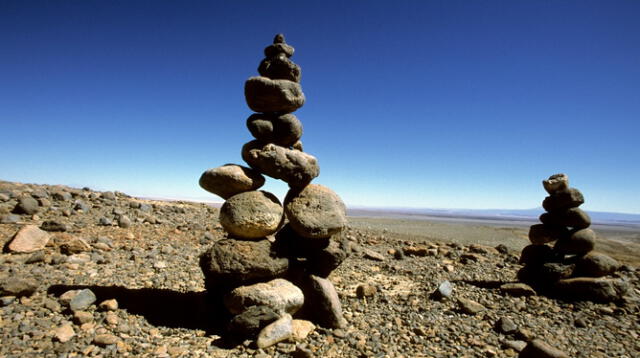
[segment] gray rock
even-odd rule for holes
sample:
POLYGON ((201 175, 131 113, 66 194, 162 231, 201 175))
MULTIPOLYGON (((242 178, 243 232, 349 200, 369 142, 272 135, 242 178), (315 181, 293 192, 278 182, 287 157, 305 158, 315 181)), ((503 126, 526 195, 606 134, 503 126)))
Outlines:
POLYGON ((68 201, 72 199, 72 197, 71 193, 64 191, 54 191, 51 196, 54 200, 61 201, 68 201))
POLYGON ((526 346, 527 342, 519 340, 506 340, 504 343, 505 347, 510 348, 517 352, 521 352, 526 346))
POLYGON ((572 209, 563 210, 551 213, 543 213, 540 217, 540 221, 544 224, 551 226, 556 226, 571 227, 575 229, 581 229, 589 227, 591 224, 591 219, 587 213, 578 208, 570 208, 572 209))
POLYGON ((41 250, 34 252, 25 262, 25 264, 30 264, 42 262, 45 260, 45 254, 43 250, 41 250))
POLYGON ((281 55, 272 57, 268 57, 262 60, 258 68, 259 75, 274 80, 279 79, 291 81, 299 83, 301 78, 301 70, 299 66, 293 62, 283 54, 281 55))
POLYGON ((102 192, 100 195, 101 198, 105 200, 111 200, 109 201, 115 200, 117 199, 115 193, 110 191, 106 191, 108 192, 102 192))
POLYGON ((582 229, 580 230, 572 231, 568 238, 557 241, 554 247, 554 250, 561 253, 571 255, 583 255, 593 250, 595 246, 596 236, 595 232, 590 229, 582 229))
POLYGON ((265 306, 251 306, 241 313, 233 317, 226 328, 232 334, 244 338, 249 338, 256 335, 266 326, 281 317, 272 308, 265 306))
POLYGON ((4 193, 0 193, 0 202, 5 202, 10 200, 10 196, 4 193))
POLYGON ((569 186, 569 182, 567 174, 555 174, 551 176, 547 180, 543 180, 543 186, 548 193, 552 195, 558 192, 565 191, 569 186))
POLYGON ((256 341, 257 348, 264 348, 269 347, 283 341, 287 340, 293 336, 292 318, 290 314, 285 313, 282 317, 266 326, 265 328, 261 330, 256 341))
POLYGON ((40 228, 45 231, 54 232, 64 232, 68 231, 69 228, 67 224, 58 220, 47 220, 41 224, 40 228))
POLYGON ((502 317, 496 321, 494 325, 494 329, 498 332, 504 334, 509 334, 514 333, 517 329, 518 328, 514 321, 507 317, 502 317))
POLYGON ((242 149, 242 158, 253 168, 271 177, 285 181, 292 187, 302 188, 308 184, 313 179, 319 175, 319 166, 316 158, 303 152, 286 148, 272 143, 265 144, 255 140, 245 144, 242 149))
POLYGON ((290 147, 294 144, 299 141, 303 133, 302 125, 295 115, 291 114, 286 114, 258 113, 250 116, 247 120, 247 127, 253 136, 258 140, 265 143, 273 143, 280 146, 286 147, 290 147))
POLYGON ((293 112, 302 106, 305 101, 305 97, 299 84, 292 81, 280 79, 273 80, 266 77, 251 77, 245 83, 245 99, 250 109, 256 112, 272 112, 289 113, 293 112))
POLYGON ((539 245, 552 242, 565 237, 568 235, 568 231, 565 227, 559 226, 555 226, 543 224, 538 224, 530 226, 528 235, 531 242, 536 245, 539 245))
POLYGON ((89 289, 82 289, 70 300, 69 305, 70 309, 75 312, 76 311, 80 311, 85 310, 91 306, 92 304, 96 302, 96 297, 94 293, 89 289))
POLYGON ((322 249, 311 251, 307 256, 307 260, 306 265, 308 273, 324 278, 328 277, 332 271, 339 267, 342 262, 347 258, 348 253, 340 243, 334 240, 330 240, 329 245, 322 249))
POLYGON ((13 214, 8 214, 0 216, 0 224, 13 224, 17 223, 20 219, 20 216, 13 214))
POLYGON ((89 211, 91 207, 91 206, 84 201, 82 200, 76 200, 74 203, 74 210, 85 212, 85 213, 89 211))
POLYGON ((278 278, 264 283, 258 283, 253 285, 237 287, 226 295, 225 294, 224 303, 229 312, 236 314, 242 313, 251 306, 266 306, 271 308, 277 312, 284 312, 293 314, 301 308, 304 302, 304 298, 302 290, 290 282, 286 280, 278 278))
POLYGON ((315 184, 311 184, 300 190, 290 190, 285 199, 285 212, 292 228, 296 232, 301 236, 313 239, 318 239, 327 238, 340 232, 346 225, 346 207, 338 195, 330 189, 324 186, 315 184))
POLYGON ((153 211, 153 207, 149 204, 145 203, 140 203, 138 207, 138 209, 142 212, 146 213, 150 213, 153 211))
POLYGON ((543 207, 546 211, 551 212, 565 210, 570 208, 577 207, 584 203, 584 198, 581 192, 574 188, 568 188, 568 189, 561 191, 556 192, 552 195, 545 198, 542 204, 543 207))
POLYGON ((437 300, 441 300, 446 299, 451 297, 453 293, 453 285, 447 280, 444 281, 438 285, 437 289, 431 294, 431 298, 437 300))
POLYGON ((613 258, 603 253, 595 252, 591 252, 576 261, 575 276, 600 277, 610 275, 617 271, 621 266, 619 262, 613 258))
POLYGON ((48 198, 49 196, 48 192, 45 190, 41 188, 39 188, 32 191, 31 194, 32 197, 38 199, 44 198, 48 198))
POLYGON ((226 231, 236 238, 249 239, 258 239, 263 238, 276 232, 281 225, 284 219, 283 212, 283 208, 279 201, 273 194, 263 191, 249 191, 235 195, 227 200, 225 202, 220 209, 219 217, 220 223, 226 231))
POLYGON ((19 198, 17 203, 13 210, 13 213, 18 214, 22 214, 33 215, 39 211, 39 205, 37 200, 31 197, 24 196, 19 198))
POLYGON ((538 280, 542 283, 550 282, 554 282, 560 279, 569 278, 573 273, 575 268, 575 264, 570 264, 550 262, 551 263, 546 263, 540 266, 537 274, 538 280))
POLYGON ((16 301, 16 297, 14 296, 1 296, 0 299, 0 307, 5 307, 15 302, 16 301))
POLYGON ((385 260, 385 256, 381 254, 374 250, 365 248, 363 251, 363 254, 365 258, 376 261, 383 261, 385 260))
POLYGON ((261 174, 253 169, 238 165, 232 164, 227 164, 219 167, 209 169, 202 174, 199 180, 199 185, 204 189, 225 199, 229 198, 240 193, 250 191, 256 190, 264 185, 265 179, 261 174))
POLYGON ((550 346, 546 343, 539 339, 534 339, 528 343, 526 347, 521 351, 518 357, 521 358, 569 358, 569 355, 561 351, 550 346))
POLYGON ((110 226, 113 224, 111 219, 104 216, 103 216, 99 218, 98 223, 99 226, 110 226))
POLYGON ((50 235, 46 232, 33 225, 26 225, 19 230, 14 236, 7 247, 8 252, 23 253, 31 253, 43 249, 50 240, 50 235))
POLYGON ((554 293, 559 296, 567 299, 592 301, 597 302, 612 302, 620 300, 625 293, 629 290, 629 283, 619 279, 603 278, 579 277, 559 280, 554 287, 554 293))
POLYGON ((127 228, 131 227, 132 223, 130 218, 129 217, 125 215, 121 215, 118 219, 118 226, 121 228, 127 228))
POLYGON ((283 276, 287 272, 289 265, 289 260, 284 257, 278 257, 269 240, 251 241, 228 239, 224 239, 215 242, 200 258, 200 266, 205 277, 205 284, 208 291, 216 291, 223 288, 234 288, 240 286, 273 279, 283 276))
POLYGON ((0 281, 0 296, 16 296, 14 297, 30 296, 36 291, 39 285, 35 280, 26 278, 14 277, 8 277, 0 281))
POLYGON ((305 299, 305 310, 314 316, 314 321, 323 326, 329 328, 341 328, 345 327, 347 323, 342 313, 342 307, 337 293, 331 281, 316 276, 310 275, 306 283, 303 288, 305 299))

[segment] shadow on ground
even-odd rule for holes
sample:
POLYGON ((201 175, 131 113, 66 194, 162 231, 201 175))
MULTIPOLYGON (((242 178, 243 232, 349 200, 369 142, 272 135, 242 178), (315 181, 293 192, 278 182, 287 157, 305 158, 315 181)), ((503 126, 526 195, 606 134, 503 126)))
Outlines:
POLYGON ((125 309, 128 313, 143 316, 151 325, 172 328, 181 328, 199 330, 203 330, 208 334, 220 335, 228 319, 227 315, 219 305, 209 304, 206 292, 182 292, 165 289, 146 288, 134 289, 118 286, 106 286, 54 285, 48 288, 48 293, 58 296, 69 290, 89 289, 97 296, 97 303, 109 299, 117 299, 120 309, 125 309))

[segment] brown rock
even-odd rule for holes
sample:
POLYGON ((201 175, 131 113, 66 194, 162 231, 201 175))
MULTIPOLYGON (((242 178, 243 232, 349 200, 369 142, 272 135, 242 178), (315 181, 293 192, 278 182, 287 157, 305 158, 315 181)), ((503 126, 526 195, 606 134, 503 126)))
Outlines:
POLYGON ((545 198, 542 204, 543 207, 546 211, 551 212, 565 210, 571 208, 577 207, 584 203, 584 198, 582 194, 578 189, 572 188, 568 188, 568 189, 561 191, 556 192, 552 195, 545 198))
POLYGON ((550 346, 546 343, 539 339, 535 339, 530 342, 527 345, 519 354, 519 358, 569 358, 569 355, 561 351, 550 346))
POLYGON ((250 116, 247 120, 247 127, 253 136, 258 140, 264 143, 273 143, 280 146, 286 147, 290 147, 297 142, 301 137, 303 132, 302 125, 295 115, 291 114, 256 113, 250 116))
POLYGON ((46 232, 33 225, 27 225, 23 227, 16 233, 7 247, 9 252, 22 253, 28 253, 37 251, 43 249, 50 240, 50 235, 46 232))
POLYGON ((576 261, 575 276, 600 277, 612 274, 620 268, 620 263, 611 257, 603 253, 595 252, 591 252, 576 261))
POLYGON ((283 208, 279 201, 273 194, 263 191, 249 191, 235 195, 227 200, 225 202, 220 209, 219 216, 220 223, 226 231, 236 238, 249 239, 258 239, 263 238, 276 232, 281 225, 284 219, 283 212, 283 208))
POLYGON ((245 83, 245 95, 246 101, 250 109, 256 112, 272 112, 289 113, 293 112, 302 106, 305 101, 305 97, 299 84, 290 80, 278 79, 273 80, 266 77, 251 77, 245 83))
POLYGON ((581 229, 589 227, 591 224, 591 219, 587 213, 582 210, 578 208, 569 208, 571 209, 563 210, 551 213, 543 213, 540 217, 540 221, 546 225, 557 226, 571 227, 575 229, 581 229))
POLYGON ((528 236, 531 242, 536 245, 539 245, 552 242, 567 236, 568 232, 566 228, 560 226, 556 226, 541 224, 537 224, 530 227, 528 236))
POLYGON ((204 189, 225 199, 227 199, 239 193, 256 190, 264 185, 265 179, 260 173, 250 168, 233 164, 227 164, 223 166, 209 169, 202 174, 199 180, 199 185, 204 189))
POLYGON ((60 245, 60 249, 62 253, 69 255, 76 254, 84 252, 91 251, 91 247, 85 240, 81 238, 73 237, 68 241, 60 245))
POLYGON ((555 194, 556 192, 560 192, 565 190, 568 188, 569 184, 568 176, 565 174, 555 174, 551 176, 546 180, 543 180, 543 186, 549 194, 555 194))
POLYGON ((625 293, 629 290, 629 283, 618 279, 582 277, 559 280, 554 287, 554 293, 561 297, 569 299, 599 302, 612 302, 620 300, 625 293))
POLYGON ((253 168, 267 175, 276 179, 280 179, 288 183, 290 187, 302 188, 310 183, 313 179, 319 175, 319 166, 316 158, 308 154, 301 151, 290 149, 270 143, 268 144, 255 140, 245 144, 242 149, 242 158, 253 168))
POLYGON ((561 253, 566 254, 584 255, 594 249, 595 245, 596 235, 594 231, 590 229, 582 229, 580 230, 572 231, 568 238, 557 241, 554 247, 554 250, 561 253))
POLYGON ((327 187, 315 184, 311 184, 300 190, 290 190, 285 199, 285 212, 293 230, 301 236, 313 239, 318 239, 327 238, 340 232, 346 225, 346 207, 338 195, 327 187))

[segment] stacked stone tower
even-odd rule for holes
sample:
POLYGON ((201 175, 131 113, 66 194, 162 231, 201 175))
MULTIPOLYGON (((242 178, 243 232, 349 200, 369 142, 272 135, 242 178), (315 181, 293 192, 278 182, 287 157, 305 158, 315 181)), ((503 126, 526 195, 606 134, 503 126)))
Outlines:
POLYGON ((578 189, 569 187, 568 177, 564 174, 556 174, 543 181, 543 186, 549 194, 541 204, 546 212, 540 216, 541 224, 531 225, 529 232, 529 238, 532 244, 523 249, 519 262, 525 265, 518 274, 520 280, 531 285, 540 292, 554 296, 597 301, 611 301, 619 299, 628 286, 622 281, 603 277, 613 274, 620 266, 616 260, 604 254, 593 251, 596 243, 596 233, 590 228, 591 220, 588 214, 578 207, 584 203, 584 197, 578 189), (553 246, 548 245, 555 242, 553 246))
POLYGON ((283 35, 279 34, 264 51, 265 57, 258 66, 259 76, 249 78, 245 84, 245 97, 249 108, 255 112, 247 120, 246 125, 255 139, 242 146, 242 157, 250 167, 230 164, 207 170, 202 175, 199 182, 202 188, 226 199, 220 210, 220 222, 228 237, 216 242, 201 256, 200 263, 208 293, 215 299, 221 299, 232 317, 229 328, 232 333, 245 336, 258 335, 258 346, 265 346, 275 342, 264 337, 274 330, 271 325, 285 325, 285 329, 274 329, 278 332, 286 331, 292 320, 292 315, 300 315, 304 312, 316 323, 333 328, 345 325, 335 287, 326 278, 347 256, 340 239, 340 233, 346 224, 345 207, 339 196, 327 187, 309 183, 320 174, 316 157, 301 151, 302 124, 293 113, 305 103, 305 97, 300 86, 301 68, 290 60, 295 49, 286 43, 283 35), (291 187, 282 204, 273 194, 258 190, 265 182, 264 175, 285 181, 291 187))

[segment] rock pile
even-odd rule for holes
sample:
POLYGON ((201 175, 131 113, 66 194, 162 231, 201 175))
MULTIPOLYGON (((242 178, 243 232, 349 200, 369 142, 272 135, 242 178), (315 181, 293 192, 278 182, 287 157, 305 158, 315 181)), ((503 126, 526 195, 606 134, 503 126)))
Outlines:
POLYGON ((616 260, 604 254, 593 251, 596 243, 596 233, 590 228, 591 220, 588 214, 578 207, 584 203, 584 197, 578 189, 569 187, 568 178, 566 174, 556 174, 543 181, 543 186, 549 194, 541 204, 546 211, 540 217, 541 224, 531 225, 529 232, 529 238, 532 244, 524 248, 521 254, 520 263, 526 265, 517 273, 520 280, 531 285, 539 292, 565 298, 606 302, 619 300, 628 288, 628 284, 622 280, 605 277, 614 274, 620 266, 616 260), (548 245, 555 242, 553 246, 548 245))
POLYGON ((228 237, 215 243, 200 257, 200 265, 205 277, 207 291, 214 301, 221 300, 229 313, 233 315, 228 327, 229 332, 240 338, 256 338, 257 346, 268 346, 283 340, 303 337, 298 328, 313 329, 312 323, 291 318, 292 316, 309 318, 318 324, 332 328, 342 327, 345 323, 341 310, 341 305, 334 287, 327 277, 347 256, 339 235, 346 224, 345 207, 339 196, 327 187, 309 183, 320 174, 317 159, 301 150, 302 123, 292 113, 304 104, 305 98, 299 83, 301 75, 300 67, 290 60, 295 50, 286 43, 283 35, 277 35, 272 44, 264 50, 265 56, 258 68, 260 76, 249 78, 245 84, 245 96, 249 108, 256 112, 247 119, 246 125, 255 139, 245 144, 242 149, 242 157, 250 167, 229 164, 207 170, 202 175, 199 182, 202 188, 225 199, 219 214, 220 223, 228 237), (265 182, 264 175, 285 181, 291 187, 284 200, 284 205, 271 193, 259 190, 265 182))

